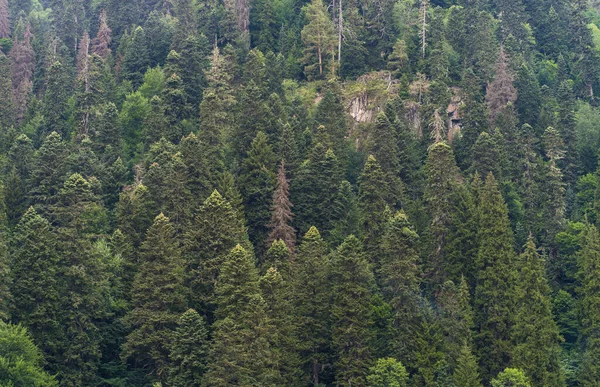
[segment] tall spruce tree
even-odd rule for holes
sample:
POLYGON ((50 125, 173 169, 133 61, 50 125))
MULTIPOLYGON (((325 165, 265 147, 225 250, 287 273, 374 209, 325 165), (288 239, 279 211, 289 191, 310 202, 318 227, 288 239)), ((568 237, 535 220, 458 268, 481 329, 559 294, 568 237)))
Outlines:
POLYGON ((146 238, 141 247, 140 262, 139 269, 135 277, 132 289, 132 309, 125 320, 132 330, 128 335, 123 347, 123 356, 134 367, 142 368, 159 380, 165 380, 169 363, 169 346, 171 342, 171 333, 176 327, 180 316, 186 309, 186 302, 183 278, 183 267, 178 242, 175 238, 175 231, 168 218, 161 213, 156 218, 152 227, 148 230, 146 238))
POLYGON ((513 346, 511 338, 511 331, 514 325, 514 309, 516 305, 516 292, 515 286, 517 279, 516 274, 514 244, 513 234, 509 223, 508 212, 497 183, 493 175, 489 174, 479 196, 479 226, 477 263, 478 269, 474 299, 476 332, 475 339, 484 381, 488 381, 510 363, 513 346))
POLYGON ((559 362, 560 345, 561 339, 557 326, 553 318, 550 300, 550 288, 547 282, 543 262, 537 250, 531 235, 519 260, 520 269, 517 292, 519 306, 516 313, 513 337, 515 344, 513 351, 512 360, 513 365, 522 369, 534 385, 547 386, 565 386, 564 380, 559 362))
POLYGON ((208 371, 203 382, 208 386, 230 386, 275 385, 280 381, 280 373, 276 366, 278 359, 273 348, 273 339, 275 335, 275 327, 267 312, 267 306, 260 292, 258 272, 252 261, 250 253, 238 244, 227 256, 223 263, 215 289, 217 307, 215 314, 217 320, 213 326, 214 331, 208 371))
POLYGON ((374 282, 372 270, 362 249, 361 243, 355 236, 349 236, 337 250, 332 259, 331 267, 333 301, 331 306, 332 322, 332 346, 335 354, 334 367, 337 383, 342 386, 365 385, 368 367, 373 360, 371 326, 373 322, 370 313, 372 302, 371 288, 374 282))
POLYGON ((197 387, 201 386, 202 378, 207 369, 208 341, 208 331, 205 319, 194 310, 190 309, 181 315, 178 321, 177 326, 170 336, 170 342, 168 376, 169 385, 180 387, 197 387))
POLYGON ((582 359, 581 370, 579 376, 580 385, 587 387, 595 385, 600 378, 600 368, 598 359, 600 359, 600 337, 598 333, 598 327, 600 327, 600 316, 598 313, 598 306, 600 303, 600 286, 598 283, 598 275, 600 268, 600 236, 595 226, 589 225, 585 231, 580 258, 581 288, 580 287, 581 300, 582 348, 583 354, 582 359))
POLYGON ((294 266, 295 270, 294 289, 294 311, 297 321, 298 331, 298 350, 305 378, 315 385, 319 384, 326 364, 331 363, 330 352, 331 338, 329 304, 330 292, 328 256, 328 249, 319 232, 314 226, 304 235, 295 258, 294 266))

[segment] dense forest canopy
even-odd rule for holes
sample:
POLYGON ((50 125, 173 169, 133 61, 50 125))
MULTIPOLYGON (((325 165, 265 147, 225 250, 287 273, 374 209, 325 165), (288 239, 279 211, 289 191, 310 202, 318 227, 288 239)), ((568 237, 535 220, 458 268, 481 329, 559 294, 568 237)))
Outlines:
POLYGON ((19 387, 142 386, 547 387, 600 385, 600 97, 600 0, 91 0, 0 0, 0 385, 19 387))

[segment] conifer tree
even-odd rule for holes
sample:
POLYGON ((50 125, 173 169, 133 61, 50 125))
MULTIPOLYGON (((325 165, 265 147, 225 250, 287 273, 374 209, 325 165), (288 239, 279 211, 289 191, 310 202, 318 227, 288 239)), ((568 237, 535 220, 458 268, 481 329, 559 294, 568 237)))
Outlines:
POLYGON ((295 231, 291 225, 293 216, 292 209, 292 204, 289 199, 289 184, 286 176, 285 161, 282 160, 277 177, 276 188, 273 194, 273 199, 271 208, 272 214, 269 226, 271 230, 267 239, 267 244, 271 244, 274 240, 283 240, 291 252, 294 250, 295 242, 295 231))
POLYGON ((580 258, 581 288, 580 287, 581 300, 582 348, 583 354, 579 381, 581 385, 586 387, 595 385, 600 377, 600 371, 598 359, 600 359, 600 337, 598 334, 598 328, 600 325, 600 318, 598 313, 599 297, 600 287, 598 283, 598 273, 600 269, 600 238, 597 230, 595 226, 589 225, 585 231, 582 243, 582 248, 580 258))
POLYGON ((143 83, 143 78, 146 71, 150 64, 148 48, 145 33, 142 27, 138 26, 133 32, 131 40, 128 45, 122 65, 122 77, 127 80, 131 81, 135 89, 143 83))
POLYGON ((383 171, 390 183, 391 192, 398 197, 401 193, 401 182, 399 179, 399 174, 401 169, 400 165, 398 144, 399 140, 395 128, 390 121, 386 114, 383 112, 378 115, 372 134, 371 132, 372 140, 371 153, 379 162, 383 171))
POLYGON ((493 124, 500 113, 508 106, 516 101, 517 97, 517 91, 513 84, 514 78, 509 67, 509 59, 505 50, 504 47, 501 47, 498 56, 495 69, 495 73, 493 82, 489 83, 486 92, 486 101, 489 112, 490 123, 493 124))
POLYGON ((361 216, 359 206, 358 198, 351 185, 348 181, 344 180, 339 186, 336 197, 331 205, 332 217, 330 237, 330 241, 333 246, 340 245, 348 236, 353 235, 360 237, 361 227, 361 216))
POLYGON ((35 52, 32 46, 32 41, 34 37, 32 33, 30 24, 26 24, 22 37, 15 36, 12 48, 9 53, 9 57, 11 62, 11 76, 13 87, 13 105, 15 109, 15 117, 18 123, 23 119, 33 85, 33 77, 36 67, 35 56, 35 52))
POLYGON ((175 237, 175 231, 168 218, 161 213, 155 220, 153 226, 148 230, 146 238, 141 247, 140 262, 138 272, 135 277, 132 289, 132 311, 126 316, 126 321, 132 330, 127 337, 123 349, 123 357, 137 367, 143 368, 160 380, 164 380, 169 362, 169 346, 171 342, 171 332, 176 328, 179 317, 185 310, 186 305, 185 292, 183 280, 183 267, 178 243, 175 237))
POLYGON ((472 157, 471 172, 473 173, 477 172, 482 176, 486 176, 491 172, 500 182, 502 178, 502 167, 499 161, 501 159, 499 145, 497 142, 495 137, 486 132, 482 132, 473 146, 472 151, 472 157))
POLYGON ((563 386, 564 382, 559 363, 559 345, 561 341, 556 323, 553 318, 549 296, 550 288, 547 282, 542 259, 537 251, 531 235, 519 260, 520 270, 517 291, 519 308, 516 313, 513 339, 515 343, 512 358, 512 364, 524 371, 533 384, 547 386, 563 386))
POLYGON ((0 39, 9 38, 11 33, 10 22, 10 17, 8 4, 8 0, 1 0, 0 3, 0 39))
POLYGON ((168 376, 169 385, 180 387, 197 387, 201 386, 202 377, 207 368, 208 343, 208 332, 205 319, 194 310, 190 309, 181 315, 178 321, 177 326, 170 336, 170 344, 168 376))
POLYGON ((106 59, 111 52, 110 46, 112 39, 112 32, 107 22, 107 15, 106 10, 103 9, 100 14, 99 20, 100 22, 99 28, 95 38, 92 41, 91 52, 99 56, 103 59, 106 59))
POLYGON ((334 24, 329 18, 326 8, 323 5, 322 0, 312 0, 311 4, 307 4, 305 10, 308 22, 302 30, 302 40, 305 46, 303 61, 305 65, 305 74, 310 78, 322 78, 327 70, 329 76, 335 76, 335 37, 334 24))
MULTIPOLYGON (((11 283, 9 253, 6 237, 6 233, 4 230, 0 230, 0 321, 8 321, 10 315, 10 311, 12 299, 11 292, 11 283)), ((4 223, 7 219, 0 213, 0 217, 3 217, 4 223)), ((4 199, 0 194, 0 200, 4 199)), ((2 228, 6 227, 5 224, 2 228)))
POLYGON ((462 347, 456 362, 457 364, 453 376, 453 381, 456 386, 473 387, 482 387, 478 369, 478 365, 477 360, 473 354, 470 345, 465 341, 462 347))
POLYGON ((558 232, 562 230, 565 222, 565 213, 566 209, 565 198, 565 185, 563 180, 564 176, 558 164, 564 157, 565 153, 563 142, 558 131, 551 127, 548 127, 544 134, 544 146, 548 160, 548 165, 546 166, 545 193, 545 197, 543 211, 544 226, 542 232, 543 236, 543 240, 547 246, 553 246, 555 237, 558 232))
POLYGON ((186 287, 191 290, 189 295, 189 305, 199 310, 207 309, 207 302, 212 307, 214 303, 214 288, 222 265, 228 253, 238 244, 243 244, 247 238, 246 230, 238 215, 232 207, 218 192, 214 191, 204 202, 190 227, 184 237, 183 253, 186 271, 186 287))
POLYGON ((296 229, 301 233, 305 233, 310 227, 314 226, 323 231, 323 235, 328 235, 331 228, 330 222, 332 218, 331 214, 332 204, 336 197, 336 190, 341 181, 341 174, 339 161, 332 149, 326 149, 322 143, 316 143, 312 149, 308 159, 300 166, 292 183, 291 194, 291 200, 294 204, 296 229))
POLYGON ((276 385, 281 375, 276 367, 278 360, 272 346, 275 328, 267 313, 267 306, 261 294, 258 273, 252 261, 251 254, 240 245, 236 245, 223 262, 215 289, 217 307, 215 314, 217 320, 214 325, 214 331, 208 371, 205 377, 205 385, 212 386, 276 385))
POLYGON ((328 281, 329 271, 327 256, 328 252, 327 247, 316 227, 311 227, 302 240, 294 261, 295 275, 293 294, 295 295, 294 302, 294 309, 297 321, 298 331, 298 349, 303 369, 307 378, 313 385, 318 385, 325 365, 331 362, 329 348, 331 341, 330 332, 329 309, 330 285, 328 281))
POLYGON ((319 139, 324 145, 331 148, 342 162, 347 161, 347 145, 345 139, 348 135, 347 117, 343 103, 340 89, 332 87, 326 91, 318 105, 315 115, 315 122, 317 126, 316 132, 319 139))
POLYGON ((0 52, 0 98, 5 102, 0 107, 0 125, 6 128, 10 127, 14 122, 14 111, 12 95, 12 85, 10 64, 10 60, 4 53, 0 52))
MULTIPOLYGON (((296 334, 296 322, 293 308, 292 278, 289 267, 289 263, 283 262, 275 266, 270 267, 259 282, 267 307, 267 312, 275 328, 275 336, 273 342, 273 348, 280 362, 279 367, 283 384, 291 386, 300 385, 302 374, 300 366, 300 360, 297 352, 298 344, 296 334)), ((276 241, 269 251, 275 248, 282 253, 287 252, 286 247, 281 241, 276 241)), ((290 259, 284 256, 283 260, 290 259)))
POLYGON ((59 275, 61 259, 56 250, 56 239, 52 232, 49 222, 38 214, 31 206, 20 220, 15 230, 11 245, 11 287, 12 295, 18 304, 14 304, 11 313, 12 321, 20 323, 28 329, 33 339, 45 356, 50 371, 56 372, 59 366, 58 361, 61 347, 65 339, 60 322, 61 309, 60 304, 60 291, 64 283, 59 275))
POLYGON ((333 298, 331 310, 332 318, 332 345, 335 356, 334 366, 337 383, 343 386, 361 385, 365 384, 368 371, 368 365, 372 362, 371 343, 372 338, 370 329, 372 322, 370 315, 372 299, 371 290, 374 280, 372 271, 362 250, 361 242, 355 236, 349 236, 337 250, 332 260, 332 290, 333 298))
POLYGON ((41 137, 49 133, 56 132, 60 134, 64 139, 70 137, 70 130, 68 117, 69 113, 68 102, 71 92, 69 85, 69 77, 67 71, 62 63, 56 61, 49 68, 47 74, 46 85, 47 89, 44 95, 44 102, 42 110, 45 121, 44 133, 40 133, 41 137))
POLYGON ((365 251, 371 256, 368 258, 376 260, 379 252, 379 248, 387 215, 386 210, 388 208, 391 198, 388 182, 379 165, 376 159, 371 155, 367 160, 362 173, 359 179, 359 200, 363 217, 364 243, 365 251))
POLYGON ((516 276, 514 244, 513 235, 509 225, 508 212, 497 183, 493 175, 489 174, 479 196, 479 233, 478 237, 479 247, 477 258, 478 271, 474 299, 476 333, 475 338, 484 381, 490 379, 509 364, 513 347, 510 334, 514 324, 514 311, 516 298, 515 287, 516 276))
POLYGON ((250 239, 256 247, 258 252, 264 251, 265 242, 269 234, 268 226, 271 215, 269 208, 269 203, 275 189, 276 178, 274 173, 275 165, 275 155, 270 145, 268 144, 266 135, 260 131, 252 142, 247 158, 243 160, 240 182, 241 192, 244 199, 244 203, 245 213, 249 228, 249 233, 250 239))
POLYGON ((419 324, 420 294, 420 286, 421 278, 419 266, 419 257, 416 250, 419 237, 413 230, 407 217, 402 211, 389 218, 385 227, 385 233, 382 239, 382 253, 380 265, 380 269, 375 273, 385 300, 392 308, 392 318, 393 340, 388 344, 392 353, 405 364, 414 363, 415 339, 413 333, 419 324))

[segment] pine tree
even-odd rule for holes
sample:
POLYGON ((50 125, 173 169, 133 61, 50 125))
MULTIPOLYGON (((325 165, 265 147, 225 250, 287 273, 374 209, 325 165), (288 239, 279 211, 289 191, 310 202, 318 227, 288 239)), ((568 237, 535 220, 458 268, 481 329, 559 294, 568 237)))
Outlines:
POLYGON ((139 87, 143 82, 144 73, 145 73, 150 64, 148 48, 145 33, 142 27, 138 26, 134 31, 131 40, 128 45, 122 65, 122 77, 127 80, 131 81, 134 88, 139 87))
POLYGON ((322 0, 312 0, 311 3, 305 6, 306 17, 308 21, 302 31, 302 40, 305 46, 303 61, 305 65, 304 71, 308 78, 322 78, 329 66, 328 75, 335 76, 335 37, 334 24, 329 18, 326 8, 323 5, 322 0), (328 64, 328 60, 332 61, 328 64))
POLYGON ((275 155, 270 145, 268 144, 266 135, 260 131, 252 142, 247 158, 243 161, 240 179, 240 190, 244 199, 244 203, 245 213, 249 228, 249 233, 250 239, 256 247, 259 254, 265 249, 265 242, 269 234, 268 226, 271 215, 269 208, 269 203, 275 189, 276 179, 274 172, 275 166, 275 155))
POLYGON ((197 387, 201 386, 202 377, 207 368, 208 342, 208 332, 205 319, 194 310, 190 309, 181 315, 178 321, 177 326, 170 336, 170 344, 168 376, 169 385, 181 387, 197 387))
POLYGON ((99 19, 100 23, 96 37, 92 41, 91 52, 99 56, 103 59, 106 59, 111 52, 110 46, 112 39, 112 32, 107 22, 107 15, 106 10, 102 9, 99 19))
POLYGON ((554 321, 549 297, 550 293, 550 288, 547 282, 543 262, 536 249, 531 235, 519 260, 520 270, 517 291, 519 299, 515 321, 513 339, 516 345, 513 351, 512 364, 523 370, 529 378, 535 385, 552 386, 563 386, 564 382, 559 363, 559 345, 561 341, 557 325, 554 321))
POLYGON ((214 296, 214 287, 226 256, 235 245, 244 243, 247 239, 246 230, 238 215, 229 203, 215 190, 199 209, 196 217, 184 237, 184 244, 183 253, 186 271, 186 287, 190 289, 189 304, 197 310, 212 309, 215 301, 214 296))
POLYGON ((143 368, 160 380, 165 379, 169 361, 169 346, 171 342, 171 332, 176 328, 179 317, 185 310, 186 305, 185 292, 183 281, 183 268, 178 243, 175 237, 175 231, 168 218, 161 214, 156 218, 152 227, 148 230, 146 238, 141 247, 140 262, 138 272, 135 277, 132 289, 132 311, 126 316, 126 321, 132 330, 127 337, 123 349, 123 357, 137 367, 143 368))
POLYGON ((331 342, 329 321, 330 311, 329 305, 330 285, 328 280, 329 270, 327 256, 328 252, 327 247, 316 227, 311 227, 302 240, 294 261, 295 271, 294 287, 293 292, 294 296, 294 308, 298 329, 298 350, 305 375, 312 384, 319 385, 321 375, 325 364, 331 363, 329 348, 331 342))
POLYGON ((331 308, 332 326, 332 346, 335 356, 334 367, 337 383, 343 386, 361 385, 365 383, 368 372, 368 365, 372 362, 371 331, 372 319, 370 315, 372 299, 371 290, 374 280, 372 271, 362 250, 361 242, 355 236, 349 236, 337 250, 331 262, 332 288, 333 299, 331 308))
POLYGON ((515 287, 516 275, 513 233, 510 228, 507 209, 494 176, 489 173, 479 198, 479 248, 477 258, 478 271, 474 299, 476 332, 475 341, 477 347, 484 380, 489 380, 507 365, 513 348, 510 335, 514 322, 514 311, 516 298, 515 287))
POLYGON ((579 381, 581 386, 590 387, 596 384, 600 377, 600 371, 598 359, 600 359, 600 338, 598 334, 598 328, 600 325, 600 318, 598 314, 600 287, 598 283, 598 273, 600 269, 600 238, 597 230, 595 226, 589 225, 585 231, 582 242, 582 248, 580 257, 581 289, 580 287, 581 301, 580 309, 582 312, 581 320, 582 328, 581 333, 583 354, 579 381))
POLYGON ((276 188, 273 194, 273 199, 271 208, 272 212, 271 220, 269 224, 271 231, 267 239, 267 244, 271 244, 274 240, 283 240, 291 252, 294 250, 295 242, 295 231, 291 225, 293 215, 292 210, 292 204, 289 199, 289 184, 286 176, 285 161, 282 160, 278 173, 277 178, 276 188))
POLYGON ((272 385, 278 382, 280 375, 275 366, 278 361, 272 347, 272 340, 275 333, 275 328, 267 313, 267 306, 261 295, 258 273, 252 261, 251 254, 238 244, 227 256, 223 263, 215 289, 217 308, 215 314, 217 320, 213 326, 214 330, 209 366, 204 383, 208 386, 229 386, 272 385))

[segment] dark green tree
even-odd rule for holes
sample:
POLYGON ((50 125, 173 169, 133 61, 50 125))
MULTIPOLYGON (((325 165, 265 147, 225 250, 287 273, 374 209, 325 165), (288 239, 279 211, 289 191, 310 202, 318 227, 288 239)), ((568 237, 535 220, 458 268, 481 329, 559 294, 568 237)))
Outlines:
POLYGON ((176 329, 179 318, 186 308, 186 302, 183 278, 183 267, 178 242, 175 238, 175 231, 168 218, 161 213, 155 220, 153 226, 148 230, 146 238, 141 247, 140 262, 139 269, 135 277, 132 289, 131 303, 133 308, 126 318, 126 322, 132 329, 128 335, 124 344, 122 356, 134 367, 143 369, 159 380, 166 380, 169 363, 169 348, 172 341, 172 331, 176 329))
POLYGON ((477 275, 474 301, 476 333, 475 338, 483 379, 489 380, 509 364, 512 351, 514 347, 512 343, 511 332, 514 325, 514 310, 516 303, 516 292, 515 286, 517 279, 516 274, 514 244, 513 234, 509 223, 508 212, 497 183, 493 175, 489 174, 479 196, 479 233, 478 237, 479 247, 477 258, 478 273, 477 275))
POLYGON ((121 71, 122 78, 131 81, 134 88, 139 87, 143 82, 144 75, 150 65, 149 52, 145 32, 143 28, 138 26, 133 32, 130 43, 128 41, 127 49, 124 56, 121 71))
POLYGON ((189 308, 178 320, 177 326, 170 336, 170 345, 168 375, 169 385, 181 387, 197 387, 201 386, 202 377, 207 368, 208 344, 208 332, 205 319, 194 310, 189 308))
POLYGON ((369 366, 372 362, 372 337, 370 328, 373 322, 370 313, 372 301, 371 286, 375 283, 372 271, 363 251, 361 242, 355 236, 349 236, 337 250, 331 262, 332 290, 333 297, 331 309, 332 319, 332 347, 335 355, 334 366, 337 383, 343 386, 361 385, 365 384, 369 366))

